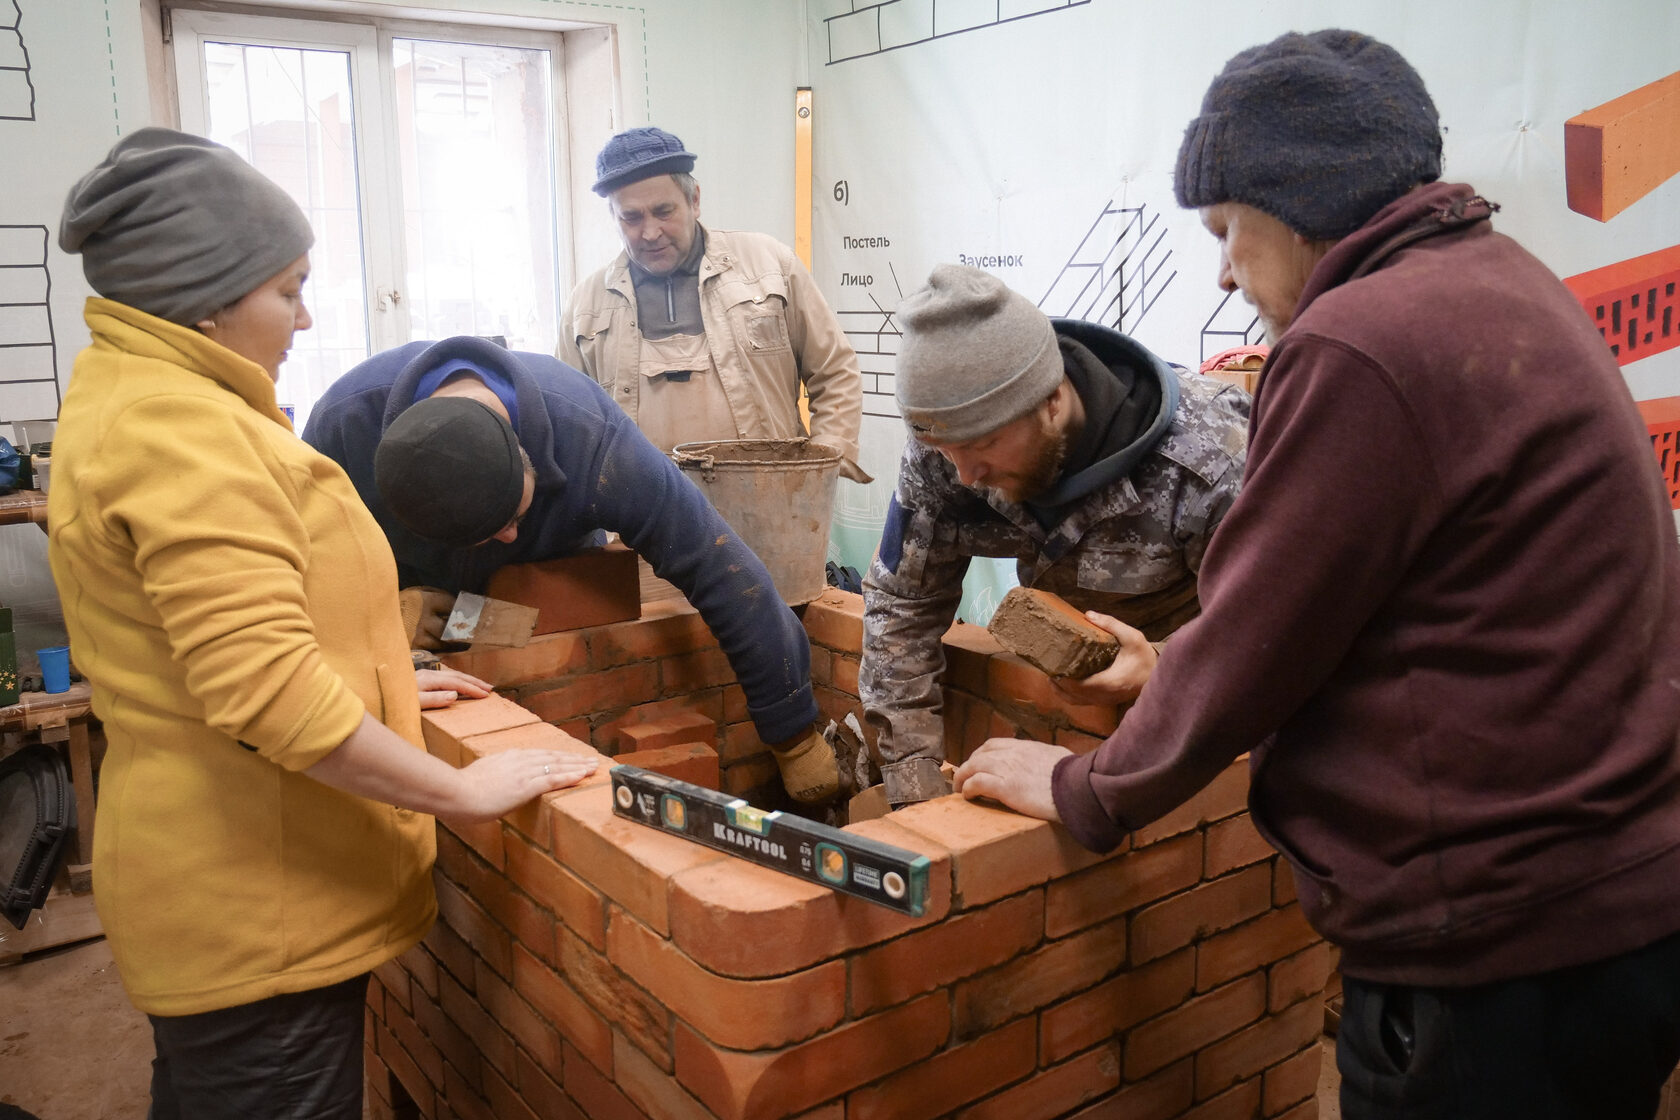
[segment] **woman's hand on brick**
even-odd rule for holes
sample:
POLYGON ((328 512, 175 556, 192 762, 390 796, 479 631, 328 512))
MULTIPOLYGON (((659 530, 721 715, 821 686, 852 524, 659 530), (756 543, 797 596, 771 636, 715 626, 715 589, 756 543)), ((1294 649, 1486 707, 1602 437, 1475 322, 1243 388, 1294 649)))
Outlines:
POLYGON ((436 814, 447 822, 473 823, 493 820, 545 793, 578 784, 596 771, 599 760, 596 755, 538 749, 515 749, 488 755, 459 770, 460 787, 450 807, 436 814))
POLYGON ((448 707, 462 697, 481 698, 489 695, 493 688, 489 683, 464 672, 448 667, 437 669, 416 669, 416 678, 421 709, 432 709, 448 707))
POLYGON ((985 798, 999 802, 1022 814, 1052 821, 1060 821, 1052 791, 1052 775, 1057 762, 1073 753, 1057 745, 1019 739, 993 738, 986 741, 956 770, 953 782, 955 790, 968 799, 985 798))

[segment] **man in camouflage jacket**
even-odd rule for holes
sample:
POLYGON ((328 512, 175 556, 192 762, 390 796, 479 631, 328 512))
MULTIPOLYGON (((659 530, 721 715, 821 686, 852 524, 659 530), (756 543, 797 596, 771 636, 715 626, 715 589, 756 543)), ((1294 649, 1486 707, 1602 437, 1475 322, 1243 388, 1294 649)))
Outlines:
POLYGON ((1236 387, 1176 370, 1120 332, 1089 322, 1049 319, 1026 299, 977 269, 945 265, 900 305, 901 343, 895 390, 910 431, 880 548, 864 582, 865 607, 860 696, 878 745, 889 802, 904 804, 948 792, 938 767, 944 756, 940 682, 945 662, 941 638, 954 619, 970 557, 1015 557, 1021 585, 1051 590, 1080 609, 1102 612, 1098 623, 1122 640, 1115 665, 1082 682, 1060 682, 1072 702, 1119 703, 1134 698, 1153 666, 1157 643, 1199 612, 1195 580, 1209 539, 1238 492, 1243 469, 1249 401, 1236 387))

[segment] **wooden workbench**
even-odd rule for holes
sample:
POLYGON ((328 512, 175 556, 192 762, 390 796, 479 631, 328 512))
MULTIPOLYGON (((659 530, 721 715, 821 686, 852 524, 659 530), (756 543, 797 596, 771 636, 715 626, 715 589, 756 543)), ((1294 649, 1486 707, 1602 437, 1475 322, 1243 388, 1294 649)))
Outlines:
POLYGON ((19 932, 0 919, 0 965, 15 963, 23 954, 100 935, 102 930, 94 908, 91 887, 92 840, 96 813, 90 733, 91 713, 91 687, 81 680, 64 693, 24 692, 16 704, 0 707, 0 731, 21 733, 33 740, 62 747, 68 753, 77 810, 77 825, 67 859, 68 889, 56 889, 19 932))
POLYGON ((33 523, 40 524, 44 530, 47 519, 47 494, 38 490, 19 490, 8 494, 0 495, 0 525, 33 523))

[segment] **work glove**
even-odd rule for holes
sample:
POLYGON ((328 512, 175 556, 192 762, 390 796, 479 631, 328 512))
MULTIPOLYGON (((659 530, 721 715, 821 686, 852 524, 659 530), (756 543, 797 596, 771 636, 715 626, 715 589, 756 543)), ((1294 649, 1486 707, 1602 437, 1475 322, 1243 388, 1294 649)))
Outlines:
POLYGON ((836 756, 820 731, 815 727, 791 746, 772 747, 771 752, 779 768, 785 788, 794 799, 806 804, 817 804, 834 798, 840 790, 840 775, 836 756))

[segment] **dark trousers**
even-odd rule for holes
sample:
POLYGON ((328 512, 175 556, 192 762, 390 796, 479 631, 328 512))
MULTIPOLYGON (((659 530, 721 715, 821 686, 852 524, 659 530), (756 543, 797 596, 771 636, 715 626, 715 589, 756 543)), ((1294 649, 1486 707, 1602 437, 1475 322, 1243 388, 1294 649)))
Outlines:
POLYGON ((1661 1088, 1680 1060, 1680 934, 1638 950, 1592 964, 1471 988, 1425 988, 1344 980, 1344 1005, 1336 1045, 1343 1117, 1355 1120, 1651 1120, 1657 1110, 1661 1088))
POLYGON ((151 1120, 360 1120, 362 1114, 364 1013, 368 976, 364 974, 328 987, 277 996, 229 1008, 183 1016, 150 1016, 157 1055, 153 1063, 151 1120))

